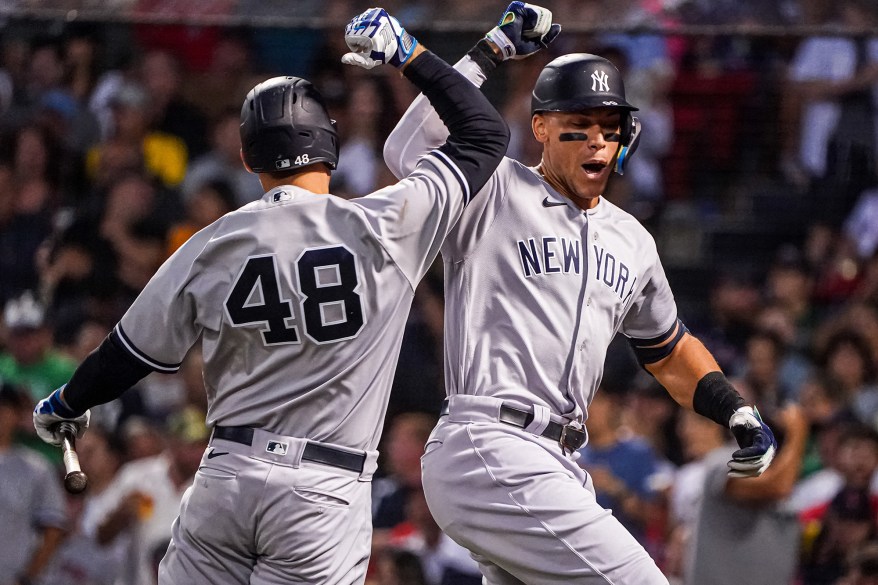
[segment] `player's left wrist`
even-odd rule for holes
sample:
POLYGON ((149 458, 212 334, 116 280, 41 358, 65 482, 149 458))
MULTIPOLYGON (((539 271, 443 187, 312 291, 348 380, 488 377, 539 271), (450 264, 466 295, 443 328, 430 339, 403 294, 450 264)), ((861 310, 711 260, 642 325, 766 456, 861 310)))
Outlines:
POLYGON ((483 38, 467 52, 468 55, 480 68, 485 75, 489 74, 499 65, 503 62, 503 57, 499 48, 487 38, 483 38))

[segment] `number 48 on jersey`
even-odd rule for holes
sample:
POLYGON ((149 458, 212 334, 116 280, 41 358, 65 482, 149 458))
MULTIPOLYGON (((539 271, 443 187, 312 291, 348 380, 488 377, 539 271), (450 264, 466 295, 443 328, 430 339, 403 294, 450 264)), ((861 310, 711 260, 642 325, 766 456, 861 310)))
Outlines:
MULTIPOLYGON (((296 282, 294 286, 300 297, 305 334, 317 344, 332 343, 357 337, 365 322, 364 313, 357 289, 359 285, 356 256, 343 246, 306 249, 299 257, 295 265, 296 282)), ((262 324, 261 334, 265 345, 292 344, 301 343, 298 326, 292 323, 295 319, 291 300, 282 298, 276 254, 248 257, 232 287, 225 303, 226 314, 235 328, 262 324)))

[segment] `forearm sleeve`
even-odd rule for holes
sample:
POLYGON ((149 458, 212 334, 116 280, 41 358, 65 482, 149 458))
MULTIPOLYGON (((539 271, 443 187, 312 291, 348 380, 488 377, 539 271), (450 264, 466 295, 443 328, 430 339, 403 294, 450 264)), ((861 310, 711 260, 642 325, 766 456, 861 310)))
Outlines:
POLYGON ((699 382, 693 396, 693 411, 713 420, 726 428, 732 415, 739 408, 745 404, 744 400, 721 372, 717 371, 706 374, 699 382))
POLYGON ((125 349, 114 330, 105 339, 98 348, 88 355, 76 370, 63 391, 64 400, 71 410, 80 413, 94 406, 109 402, 119 397, 132 386, 153 371, 141 361, 135 358, 125 349))
POLYGON ((405 69, 404 73, 416 87, 423 92, 450 132, 446 142, 438 149, 454 161, 469 185, 471 193, 476 193, 483 187, 500 162, 506 151, 509 139, 509 130, 504 120, 479 89, 448 64, 430 52, 426 50, 405 69))

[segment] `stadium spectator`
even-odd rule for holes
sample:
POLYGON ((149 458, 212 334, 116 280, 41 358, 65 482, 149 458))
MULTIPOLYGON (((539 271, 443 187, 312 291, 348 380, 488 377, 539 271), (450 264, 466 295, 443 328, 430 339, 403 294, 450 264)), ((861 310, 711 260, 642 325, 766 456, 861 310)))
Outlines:
POLYGON ((191 484, 207 443, 208 435, 203 412, 187 409, 170 416, 166 429, 168 444, 162 454, 133 460, 123 466, 107 489, 95 514, 99 518, 96 533, 98 543, 104 547, 120 539, 126 543, 132 562, 127 564, 116 585, 154 585, 156 578, 153 554, 157 546, 166 545, 170 539, 172 523, 177 516, 184 491, 191 484))
POLYGON ((67 514, 58 476, 54 468, 36 453, 27 448, 13 444, 20 414, 31 409, 29 398, 9 384, 0 382, 0 524, 3 528, 0 532, 0 583, 18 585, 37 582, 47 564, 55 553, 67 528, 67 514))
POLYGON ((667 486, 671 476, 669 464, 661 458, 643 438, 627 435, 621 426, 621 416, 627 396, 614 394, 601 387, 594 395, 590 404, 586 426, 588 434, 588 443, 578 451, 582 454, 577 463, 587 471, 593 482, 598 504, 605 509, 611 509, 622 524, 647 550, 655 558, 661 558, 663 552, 658 534, 663 536, 665 511, 662 491, 667 486))
POLYGON ((785 312, 794 325, 793 338, 787 341, 795 349, 804 350, 812 333, 817 314, 813 303, 814 285, 814 276, 803 253, 793 245, 780 246, 775 254, 772 262, 767 268, 765 280, 765 299, 785 312))
POLYGON ((389 547, 381 552, 403 550, 415 554, 420 564, 426 585, 481 585, 483 581, 477 564, 470 555, 469 551, 456 543, 443 533, 429 512, 422 489, 416 489, 408 492, 406 504, 406 520, 394 527, 390 534, 389 547))
POLYGON ((234 192, 229 184, 221 180, 214 180, 205 183, 185 200, 186 216, 184 220, 171 226, 167 239, 167 257, 172 253, 195 233, 234 209, 238 207, 234 192))
POLYGON ((837 581, 844 573, 847 554, 866 542, 878 538, 878 496, 870 492, 870 486, 878 467, 878 432, 862 423, 845 427, 839 440, 837 465, 841 478, 841 485, 830 501, 819 504, 803 512, 800 517, 803 527, 802 567, 801 574, 803 585, 820 585, 837 581))
POLYGON ((40 245, 51 234, 53 215, 61 198, 58 188, 58 175, 50 169, 57 169, 53 161, 60 161, 60 152, 49 135, 38 126, 27 123, 0 141, 0 200, 0 304, 28 290, 36 288, 38 283, 37 256, 40 245))
POLYGON ((341 127, 344 128, 344 141, 341 146, 338 167, 332 177, 331 190, 348 198, 362 196, 386 185, 392 184, 395 180, 385 167, 382 155, 383 144, 393 125, 389 118, 396 120, 398 117, 393 109, 389 86, 382 77, 368 76, 357 80, 346 100, 341 127))
POLYGON ((874 498, 867 489, 851 489, 845 488, 834 497, 822 519, 819 531, 807 555, 803 568, 802 585, 822 585, 828 583, 836 583, 843 575, 848 554, 870 541, 874 541, 878 533, 878 523, 876 523, 876 507, 874 498))
POLYGON ((111 110, 113 115, 113 133, 109 138, 89 150, 86 159, 86 171, 91 180, 99 179, 101 167, 106 164, 103 158, 115 156, 117 151, 125 153, 129 157, 135 153, 143 166, 143 170, 155 177, 166 187, 175 187, 180 184, 185 175, 188 162, 188 152, 182 138, 152 129, 149 114, 149 95, 142 86, 131 81, 118 88, 110 101, 111 110))
POLYGON ((405 520, 406 514, 406 503, 410 492, 420 489, 421 483, 420 457, 435 422, 435 417, 425 413, 410 412, 398 414, 389 422, 387 435, 381 450, 387 456, 387 461, 383 465, 387 474, 373 481, 372 492, 373 530, 373 548, 379 549, 385 546, 390 530, 405 520))
POLYGON ((204 153, 207 149, 208 126, 206 117, 183 97, 183 66, 175 55, 167 50, 153 49, 146 52, 139 63, 138 76, 143 87, 149 96, 149 116, 151 128, 165 134, 176 136, 182 139, 186 146, 188 158, 192 159, 204 153))
POLYGON ((746 341, 744 363, 732 381, 747 401, 764 405, 762 409, 764 414, 770 417, 779 406, 796 397, 798 388, 791 386, 787 380, 781 376, 781 366, 788 350, 780 336, 771 331, 763 330, 755 330, 746 341))
POLYGON ((184 84, 183 94, 187 100, 198 108, 208 120, 217 119, 223 112, 233 109, 239 110, 248 91, 265 78, 258 70, 254 70, 255 57, 250 30, 230 28, 222 30, 219 36, 212 45, 213 51, 209 57, 206 69, 188 77, 184 84))
POLYGON ((224 111, 213 121, 210 133, 210 150, 192 160, 188 167, 185 178, 180 188, 183 200, 188 202, 205 184, 217 181, 221 181, 231 186, 235 196, 235 207, 257 200, 264 193, 256 175, 247 171, 241 163, 240 155, 241 145, 239 128, 240 122, 240 108, 233 108, 224 111))
POLYGON ((6 303, 3 313, 3 319, 8 335, 7 352, 0 352, 0 379, 17 385, 27 392, 27 397, 35 403, 43 395, 67 381, 74 371, 76 364, 69 358, 61 354, 54 348, 52 329, 46 320, 45 308, 32 291, 27 291, 20 296, 6 303))
MULTIPOLYGON (((808 210, 820 210, 822 216, 835 224, 840 223, 861 191, 876 181, 876 122, 878 111, 875 107, 874 89, 878 84, 878 38, 868 36, 854 37, 826 35, 816 35, 804 39, 796 49, 789 68, 787 88, 784 94, 784 129, 790 129, 783 146, 783 170, 791 182, 800 184, 809 194, 804 201, 808 210)), ((804 4, 814 11, 808 15, 815 24, 848 26, 865 32, 878 21, 878 10, 870 0, 845 0, 839 3, 815 2, 804 4)))
POLYGON ((113 585, 120 574, 127 560, 124 547, 114 544, 103 546, 98 543, 96 537, 96 511, 100 509, 100 502, 117 473, 122 461, 121 446, 116 438, 98 425, 91 423, 88 435, 77 441, 77 450, 82 468, 87 470, 88 480, 87 490, 80 495, 68 495, 67 500, 72 529, 70 533, 57 550, 47 568, 43 580, 46 585, 113 585))
POLYGON ((857 420, 848 403, 840 383, 820 370, 815 370, 802 385, 797 401, 802 407, 809 421, 811 430, 806 450, 800 479, 791 498, 796 503, 791 505, 797 509, 804 509, 809 498, 817 497, 817 501, 825 501, 829 496, 821 496, 826 488, 834 493, 836 486, 829 488, 821 487, 827 485, 828 478, 836 474, 835 463, 839 431, 843 424, 857 420))
POLYGON ((709 311, 704 324, 693 323, 691 328, 716 358, 717 362, 724 371, 734 372, 738 370, 743 362, 746 339, 750 336, 755 326, 755 320, 762 303, 760 291, 751 275, 729 270, 715 276, 708 292, 709 311))
POLYGON ((798 518, 783 504, 792 491, 800 471, 803 454, 808 437, 808 422, 799 406, 791 405, 779 411, 771 424, 778 431, 780 447, 772 465, 758 478, 729 478, 727 463, 730 454, 736 447, 734 442, 728 442, 705 456, 705 483, 692 546, 687 550, 688 556, 685 583, 689 585, 736 585, 743 582, 782 584, 791 582, 796 572, 800 535, 798 518), (742 564, 739 559, 748 559, 742 564))
MULTIPOLYGON (((641 370, 635 370, 635 375, 628 388, 623 406, 621 425, 625 432, 646 441, 658 456, 664 461, 663 466, 670 472, 673 466, 682 464, 684 459, 677 430, 679 416, 682 412, 656 380, 641 370)), ((611 376, 605 368, 605 380, 611 376)))
POLYGON ((871 349, 865 338, 856 331, 843 330, 830 337, 817 362, 840 384, 846 403, 860 420, 870 425, 878 425, 878 386, 876 382, 878 371, 871 349))
POLYGON ((678 423, 678 432, 685 462, 676 470, 669 495, 668 525, 667 540, 663 569, 669 578, 679 580, 685 575, 686 552, 691 549, 708 472, 706 457, 712 452, 721 448, 729 439, 729 432, 707 419, 689 411, 682 411, 678 423))

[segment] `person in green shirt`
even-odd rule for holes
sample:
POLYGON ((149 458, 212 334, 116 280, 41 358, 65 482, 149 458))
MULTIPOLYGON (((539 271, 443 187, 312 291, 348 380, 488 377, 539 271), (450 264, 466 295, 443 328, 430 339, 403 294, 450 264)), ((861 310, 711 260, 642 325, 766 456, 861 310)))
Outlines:
MULTIPOLYGON (((0 381, 17 386, 34 406, 39 399, 69 380, 77 365, 76 361, 55 349, 53 331, 45 319, 45 309, 32 292, 28 291, 6 303, 3 312, 3 321, 6 332, 3 349, 0 353, 0 381)), ((44 443, 33 434, 29 416, 19 426, 15 442, 32 448, 44 455, 50 462, 59 463, 62 456, 60 450, 44 443)))
POLYGON ((55 349, 52 329, 45 323, 45 310, 29 290, 21 296, 8 301, 4 309, 4 321, 7 332, 7 340, 5 351, 0 352, 0 378, 25 390, 34 403, 69 379, 76 367, 75 361, 55 349))

